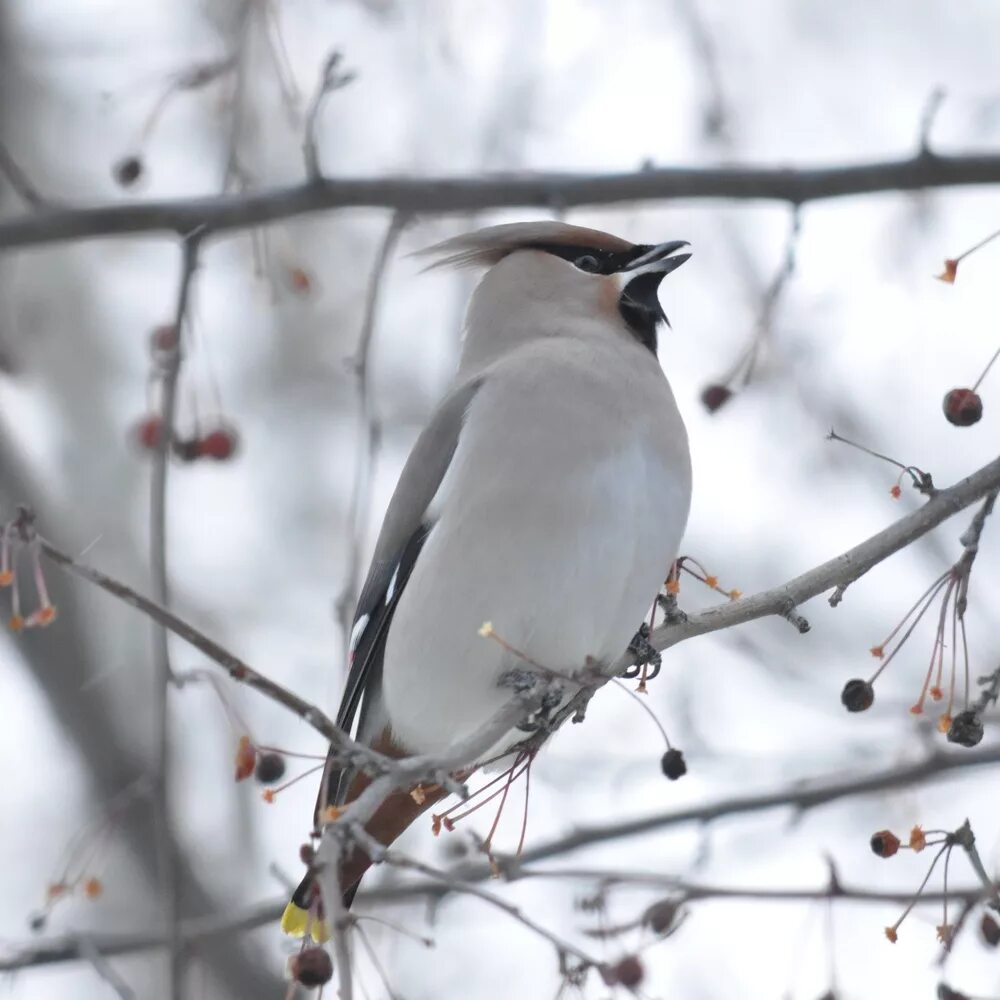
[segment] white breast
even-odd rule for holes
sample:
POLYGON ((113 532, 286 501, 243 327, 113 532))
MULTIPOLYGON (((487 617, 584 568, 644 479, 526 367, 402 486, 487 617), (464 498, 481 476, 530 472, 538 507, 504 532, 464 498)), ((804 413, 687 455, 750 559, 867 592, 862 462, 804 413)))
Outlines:
POLYGON ((519 662, 477 631, 488 620, 500 636, 538 662, 566 673, 581 668, 589 656, 606 663, 618 657, 638 628, 677 553, 690 501, 690 465, 685 431, 666 381, 649 353, 585 342, 546 343, 526 348, 494 367, 471 405, 454 459, 432 507, 436 522, 401 597, 389 631, 384 662, 384 699, 396 739, 413 752, 435 752, 486 723, 511 695, 496 685, 501 674, 519 662))

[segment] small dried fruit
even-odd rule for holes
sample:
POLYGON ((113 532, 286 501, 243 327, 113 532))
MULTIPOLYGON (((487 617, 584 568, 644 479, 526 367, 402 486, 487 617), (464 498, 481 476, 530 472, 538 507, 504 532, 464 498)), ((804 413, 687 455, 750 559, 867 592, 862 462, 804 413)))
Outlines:
POLYGON ((660 935, 665 934, 672 928, 676 919, 678 910, 678 903, 674 900, 663 900, 650 905, 643 915, 643 923, 655 933, 660 935))
POLYGON ((259 755, 254 774, 257 781, 263 784, 271 784, 278 781, 283 777, 286 767, 284 758, 280 753, 269 752, 259 755))
POLYGON ((315 857, 315 850, 311 844, 305 843, 300 846, 299 853, 300 859, 305 866, 310 867, 314 863, 315 857))
POLYGON ((733 391, 727 386, 719 384, 709 384, 701 393, 701 402, 709 413, 714 413, 728 402, 733 395, 733 391))
POLYGON ((234 431, 227 429, 217 429, 204 436, 199 443, 199 449, 200 455, 219 461, 227 460, 235 453, 237 446, 237 437, 234 431))
POLYGON ((307 988, 315 988, 323 985, 331 980, 333 973, 333 963, 327 951, 320 947, 309 947, 292 956, 289 962, 289 973, 294 981, 307 988))
POLYGON ((166 324, 155 327, 150 335, 150 349, 155 353, 162 353, 174 350, 178 343, 177 328, 174 324, 166 324))
POLYGON ((841 699, 842 703, 848 711, 853 713, 865 711, 874 703, 874 689, 870 682, 857 678, 848 681, 842 690, 841 699))
POLYGON ((1000 943, 1000 926, 994 918, 989 914, 983 914, 980 924, 980 932, 984 941, 989 947, 994 948, 1000 943))
POLYGON ((671 781, 677 780, 687 773, 687 767, 682 752, 673 748, 666 751, 661 758, 661 767, 664 774, 671 781))
POLYGON ((946 418, 952 425, 964 427, 973 425, 981 419, 983 412, 983 406, 981 398, 974 390, 967 388, 956 388, 951 390, 945 395, 942 406, 946 418))
POLYGON ((955 716, 947 733, 947 741, 966 747, 974 747, 982 741, 984 733, 983 723, 975 711, 966 709, 955 716))
POLYGON ((144 418, 136 425, 134 433, 136 440, 141 447, 148 450, 154 450, 159 446, 163 432, 162 420, 157 416, 151 415, 144 418))
POLYGON ((237 782, 247 779, 254 773, 257 756, 256 750, 248 737, 245 735, 240 737, 235 758, 235 778, 237 782))
POLYGON ((143 172, 143 164, 140 158, 134 155, 129 155, 119 160, 113 167, 113 177, 121 187, 129 187, 139 180, 143 172))
POLYGON ((956 259, 946 259, 943 266, 943 270, 941 274, 936 275, 937 279, 945 283, 954 284, 957 274, 957 269, 959 261, 956 259))
POLYGON ((878 857, 887 858, 896 854, 900 846, 900 841, 898 837, 890 831, 884 830, 878 832, 871 837, 870 844, 872 850, 878 857))
POLYGON ((191 462, 195 461, 201 457, 201 442, 196 438, 175 438, 172 443, 172 449, 173 453, 180 461, 187 462, 191 462))
POLYGON ((602 970, 604 980, 607 985, 619 985, 632 989, 639 986, 644 978, 644 968, 639 958, 635 956, 626 956, 614 965, 610 966, 604 966, 602 970))

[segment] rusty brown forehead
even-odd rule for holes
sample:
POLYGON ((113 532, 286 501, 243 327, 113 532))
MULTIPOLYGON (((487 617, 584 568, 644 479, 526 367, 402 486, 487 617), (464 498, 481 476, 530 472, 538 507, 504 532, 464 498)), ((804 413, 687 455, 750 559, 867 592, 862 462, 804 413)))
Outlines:
POLYGON ((566 246, 578 246, 587 248, 614 251, 623 251, 632 249, 634 244, 617 236, 598 230, 575 226, 568 227, 563 231, 554 233, 548 238, 554 243, 566 246))

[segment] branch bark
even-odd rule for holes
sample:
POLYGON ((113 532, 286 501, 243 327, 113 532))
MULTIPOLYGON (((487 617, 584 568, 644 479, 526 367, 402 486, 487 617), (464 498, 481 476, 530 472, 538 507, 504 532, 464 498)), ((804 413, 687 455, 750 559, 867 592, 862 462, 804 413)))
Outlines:
MULTIPOLYGON (((1000 487, 1000 456, 955 485, 940 491, 921 508, 903 517, 858 545, 778 587, 689 616, 685 621, 663 625, 652 632, 648 640, 655 649, 662 651, 684 640, 776 614, 785 617, 800 604, 835 587, 846 588, 878 564, 910 544, 949 518, 1000 487)), ((632 661, 623 656, 614 667, 619 674, 632 661)))
POLYGON ((313 179, 301 184, 262 192, 68 208, 43 207, 0 223, 0 249, 87 238, 155 232, 183 235, 202 226, 213 232, 252 227, 317 211, 363 207, 386 208, 408 213, 459 213, 491 209, 535 207, 550 210, 638 201, 692 199, 773 200, 799 205, 822 199, 887 192, 1000 183, 1000 153, 941 155, 923 153, 909 158, 856 164, 802 168, 778 166, 666 167, 613 174, 523 173, 477 177, 404 177, 313 179))

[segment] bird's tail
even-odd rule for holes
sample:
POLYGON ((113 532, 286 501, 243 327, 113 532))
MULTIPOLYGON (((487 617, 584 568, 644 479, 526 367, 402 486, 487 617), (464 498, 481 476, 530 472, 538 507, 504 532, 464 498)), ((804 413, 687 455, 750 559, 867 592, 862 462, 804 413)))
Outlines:
MULTIPOLYGON (((424 786, 418 795, 408 790, 394 791, 382 803, 366 825, 367 832, 381 844, 389 846, 422 814, 442 799, 448 792, 437 785, 430 788, 424 786)), ((295 937, 311 936, 317 942, 328 941, 329 933, 318 882, 313 871, 309 871, 293 894, 282 915, 281 926, 283 932, 295 937)), ((343 859, 340 876, 344 906, 349 909, 358 890, 361 879, 372 863, 370 857, 358 847, 343 859)), ((347 802, 353 801, 369 783, 367 776, 358 775, 349 792, 347 802)))

